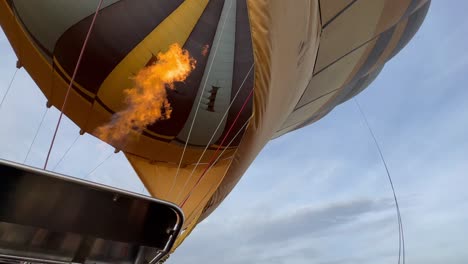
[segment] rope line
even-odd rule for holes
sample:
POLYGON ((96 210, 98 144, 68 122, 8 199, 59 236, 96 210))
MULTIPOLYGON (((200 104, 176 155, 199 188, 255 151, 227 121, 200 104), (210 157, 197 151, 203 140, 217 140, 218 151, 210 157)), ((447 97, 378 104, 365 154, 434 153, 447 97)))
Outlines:
POLYGON ((19 69, 20 68, 16 68, 16 69, 10 81, 6 91, 3 96, 1 101, 0 102, 0 110, 2 106, 11 88, 16 76, 19 69))
MULTIPOLYGON (((230 146, 234 141, 240 133, 249 123, 252 118, 251 116, 238 131, 233 138, 223 150, 219 156, 218 157, 216 161, 212 164, 208 170, 208 171, 217 163, 224 153, 230 146)), ((198 207, 201 203, 202 201, 206 199, 206 198, 216 186, 216 184, 213 184, 210 188, 205 194, 196 207, 198 207)), ((193 215, 195 211, 191 211, 193 212, 185 219, 189 220, 193 215)), ((231 159, 231 163, 232 163, 235 153, 237 153, 238 149, 236 149, 234 155, 229 157, 231 159)), ((225 174, 226 174, 230 166, 229 164, 226 168, 224 175, 225 174)), ((225 160, 227 159, 222 159, 225 160)))
POLYGON ((64 153, 60 159, 55 165, 52 170, 53 171, 55 171, 64 159, 80 137, 80 135, 78 135, 74 140, 72 143, 64 153))
POLYGON ((25 164, 29 156, 33 146, 36 140, 40 130, 41 129, 46 116, 48 112, 49 108, 46 108, 46 110, 43 114, 39 125, 35 133, 33 140, 30 145, 24 160, 23 163, 24 164, 25 164))
POLYGON ((396 193, 391 175, 389 171, 388 166, 385 159, 381 148, 371 127, 365 114, 356 98, 353 99, 372 137, 376 147, 379 153, 380 158, 383 164, 391 187, 396 208, 398 222, 399 230, 399 250, 398 263, 401 263, 401 259, 403 262, 405 264, 405 246, 404 242, 403 223, 401 218, 401 214, 399 205, 396 193))
POLYGON ((104 0, 100 0, 97 7, 92 20, 83 44, 76 64, 70 81, 65 96, 62 106, 60 110, 60 115, 56 126, 50 146, 48 152, 44 165, 43 169, 46 170, 50 156, 57 134, 63 115, 67 102, 70 92, 72 85, 74 81, 80 65, 85 50, 93 28, 98 14, 104 0))
POLYGON ((187 148, 188 143, 190 139, 194 124, 196 120, 201 103, 209 77, 214 62, 214 58, 216 57, 220 44, 223 34, 226 23, 230 15, 230 10, 232 6, 233 1, 231 1, 228 9, 226 18, 224 19, 220 33, 219 41, 218 42, 215 48, 213 56, 213 59, 209 65, 206 77, 204 81, 202 91, 199 98, 195 112, 194 116, 191 123, 187 139, 184 145, 184 147, 182 153, 176 172, 171 188, 169 190, 168 194, 170 194, 175 186, 180 170, 181 165, 187 148))
POLYGON ((107 157, 98 164, 84 177, 82 178, 85 179, 89 179, 87 178, 91 175, 107 161, 113 156, 114 152, 111 152, 107 157))
POLYGON ((198 185, 205 175, 212 164, 214 164, 215 159, 217 154, 229 135, 232 130, 234 126, 237 122, 241 114, 245 108, 248 102, 252 96, 254 91, 254 89, 252 89, 249 94, 248 96, 245 100, 235 119, 221 142, 215 152, 212 156, 210 161, 208 165, 207 165, 194 186, 192 187, 187 196, 181 204, 181 207, 183 207, 185 203, 190 196, 193 191, 198 185))
POLYGON ((191 179, 196 169, 201 163, 200 163, 205 154, 207 150, 211 144, 224 119, 225 119, 240 92, 244 86, 244 85, 254 66, 254 64, 252 64, 252 65, 247 73, 233 99, 228 107, 224 113, 223 117, 222 118, 219 122, 210 139, 204 149, 198 160, 195 165, 185 183, 183 187, 177 196, 176 200, 179 200, 178 199, 185 189, 188 183, 191 179))

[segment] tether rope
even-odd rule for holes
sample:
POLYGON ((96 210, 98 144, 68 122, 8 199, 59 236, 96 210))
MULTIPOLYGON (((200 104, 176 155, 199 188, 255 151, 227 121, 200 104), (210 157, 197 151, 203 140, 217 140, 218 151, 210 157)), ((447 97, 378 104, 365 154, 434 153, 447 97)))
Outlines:
POLYGON ((202 164, 201 161, 212 142, 224 119, 225 119, 231 108, 238 96, 244 85, 254 66, 254 64, 252 64, 252 65, 247 73, 240 86, 238 90, 234 96, 230 104, 224 113, 223 117, 222 117, 212 135, 195 165, 186 181, 185 182, 183 188, 179 191, 176 201, 185 189, 188 183, 191 179, 197 167, 201 164, 202 164))
POLYGON ((225 142, 230 133, 237 122, 241 114, 245 108, 248 102, 253 95, 254 89, 252 88, 248 96, 245 100, 244 103, 238 113, 232 124, 216 150, 213 154, 208 165, 205 168, 198 179, 195 184, 190 190, 188 194, 184 200, 181 204, 181 207, 183 207, 185 203, 188 199, 192 193, 193 191, 198 185, 206 174, 211 165, 215 163, 213 162, 217 159, 216 156, 222 146, 225 142))
POLYGON ((78 70, 85 50, 93 28, 98 14, 104 0, 100 0, 97 7, 92 20, 83 44, 74 70, 66 92, 64 100, 62 106, 60 110, 60 115, 56 126, 50 146, 48 152, 44 165, 43 169, 46 170, 50 156, 57 134, 60 125, 70 92, 78 70))
POLYGON ((20 68, 16 68, 16 69, 10 81, 6 91, 3 96, 1 101, 0 102, 0 110, 2 106, 11 88, 16 76, 19 69, 20 68))
POLYGON ((64 159, 68 154, 72 148, 78 140, 80 137, 80 135, 78 134, 70 146, 69 146, 60 159, 55 165, 52 170, 53 171, 55 171, 59 166, 64 159))
POLYGON ((41 129, 46 116, 48 112, 49 108, 46 108, 46 110, 43 114, 39 125, 36 131, 33 139, 30 145, 24 160, 23 163, 25 164, 29 156, 33 146, 34 145, 40 130, 41 129))
POLYGON ((107 157, 98 164, 84 177, 82 178, 84 179, 88 179, 89 175, 90 176, 99 168, 115 154, 114 152, 111 152, 107 157))
MULTIPOLYGON (((224 153, 231 145, 242 131, 249 123, 252 118, 251 116, 238 131, 233 138, 223 150, 214 163, 209 167, 208 171, 217 163, 224 153)), ((200 204, 211 192, 216 185, 217 184, 213 184, 200 201, 198 205, 197 204, 197 208, 200 204)), ((228 158, 223 159, 223 160, 230 159, 232 164, 232 160, 237 152, 237 148, 235 152, 236 153, 228 158)), ((226 174, 230 166, 228 165, 225 172, 226 174)), ((193 215, 190 215, 186 218, 188 219, 193 215)), ((177 200, 178 199, 174 200, 177 201, 177 200)))
POLYGON ((171 187, 168 192, 168 194, 171 193, 174 187, 178 177, 180 170, 181 165, 190 139, 194 124, 196 120, 201 103, 210 74, 218 49, 220 45, 224 30, 225 26, 230 14, 230 10, 234 1, 231 1, 227 13, 226 17, 223 22, 221 30, 219 39, 214 51, 213 58, 213 59, 209 65, 208 68, 207 74, 203 84, 202 92, 200 93, 200 97, 198 101, 197 106, 195 110, 195 113, 190 126, 188 136, 184 145, 184 147, 178 165, 175 176, 173 180, 173 183, 171 187))
POLYGON ((385 159, 381 148, 371 127, 365 114, 356 98, 353 98, 354 101, 372 137, 380 156, 380 158, 384 166, 389 182, 391 187, 396 208, 398 222, 399 230, 399 250, 398 263, 401 263, 401 259, 403 262, 405 264, 405 246, 403 230, 403 222, 402 222, 400 209, 397 197, 392 178, 390 173, 385 159))

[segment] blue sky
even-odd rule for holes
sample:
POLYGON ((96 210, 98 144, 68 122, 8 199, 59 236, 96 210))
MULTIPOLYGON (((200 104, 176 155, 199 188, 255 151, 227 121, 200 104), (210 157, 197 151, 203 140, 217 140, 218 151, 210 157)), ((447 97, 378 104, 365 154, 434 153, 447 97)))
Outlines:
MULTIPOLYGON (((217 211, 201 224, 170 259, 167 263, 256 263, 263 264, 298 263, 337 264, 396 263, 398 250, 398 232, 391 190, 375 146, 353 101, 350 101, 338 107, 319 122, 270 142, 254 162, 238 185, 217 211)), ((374 83, 357 97, 380 143, 389 166, 400 201, 405 230, 408 263, 439 263, 468 264, 468 158, 468 42, 467 2, 461 0, 433 1, 425 22, 413 40, 386 67, 374 83)), ((0 158, 23 162, 45 109, 45 98, 24 70, 20 70, 0 111, 0 158)), ((122 154, 113 155, 113 149, 90 136, 82 136, 55 170, 60 172, 139 192, 145 191, 122 154), (110 156, 102 166, 94 168, 110 156)), ((59 111, 50 109, 26 163, 35 166, 42 166, 59 111)), ((4 93, 15 69, 16 58, 2 32, 0 38, 0 98, 4 93)), ((50 163, 53 168, 78 135, 78 128, 65 118, 50 163)))

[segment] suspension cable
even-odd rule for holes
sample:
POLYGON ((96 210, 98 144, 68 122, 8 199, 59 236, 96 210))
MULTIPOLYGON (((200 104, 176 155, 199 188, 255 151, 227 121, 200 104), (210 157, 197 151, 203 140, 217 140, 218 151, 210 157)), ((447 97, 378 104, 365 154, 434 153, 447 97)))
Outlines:
POLYGON ((46 109, 43 114, 40 122, 38 127, 36 131, 33 139, 30 145, 26 155, 24 159, 23 164, 26 164, 26 162, 29 156, 33 146, 34 145, 40 130, 41 129, 46 116, 48 112, 49 108, 46 108, 46 109))
POLYGON ((90 176, 99 168, 107 161, 113 156, 114 152, 111 152, 107 157, 98 164, 84 177, 82 178, 84 179, 88 179, 89 175, 90 176))
MULTIPOLYGON (((252 115, 250 118, 246 120, 243 125, 237 132, 231 140, 227 145, 222 151, 216 159, 212 164, 208 163, 205 164, 209 167, 207 171, 207 172, 218 162, 223 155, 226 150, 227 150, 242 131, 248 124, 252 118, 252 115)), ((178 195, 174 201, 176 202, 179 200, 180 196, 185 190, 187 184, 185 184, 181 191, 179 191, 178 195)), ((234 155, 227 158, 224 158, 223 161, 227 159, 231 159, 234 158, 234 155)))
POLYGON ((0 110, 2 106, 11 88, 16 76, 19 69, 18 67, 17 67, 10 81, 6 91, 3 96, 1 101, 0 102, 0 110))
POLYGON ((366 116, 357 99, 353 98, 354 101, 372 137, 376 147, 379 153, 380 158, 384 166, 387 176, 389 182, 391 187, 396 208, 398 222, 399 230, 399 250, 398 263, 400 263, 402 258, 404 264, 405 264, 405 249, 403 229, 403 222, 402 222, 400 209, 398 201, 392 178, 390 173, 385 159, 381 148, 371 127, 366 116))
MULTIPOLYGON (((250 117, 250 118, 246 120, 243 125, 237 132, 228 144, 223 150, 217 158, 210 166, 207 171, 208 172, 213 168, 216 163, 220 160, 224 153, 231 145, 240 134, 243 130, 249 123, 253 116, 250 117)), ((214 184, 205 195, 203 199, 199 202, 201 203, 211 191, 215 186, 214 184)), ((222 160, 231 159, 231 163, 234 156, 236 152, 237 154, 237 148, 234 154, 234 155, 224 159, 222 160)), ((226 173, 229 168, 229 166, 227 166, 226 171, 226 173)), ((179 197, 176 197, 178 198, 174 201, 177 201, 179 197)))
POLYGON ((67 102, 71 89, 80 65, 85 50, 93 28, 95 24, 96 19, 103 2, 103 0, 100 0, 97 7, 95 12, 91 23, 84 41, 75 67, 66 92, 62 106, 60 110, 60 115, 54 132, 53 136, 43 168, 45 170, 47 167, 50 156, 56 137, 59 128, 67 102))
POLYGON ((194 124, 198 114, 198 111, 200 107, 204 92, 205 92, 206 85, 208 81, 213 64, 218 51, 223 34, 225 26, 230 14, 230 10, 234 1, 231 1, 227 13, 226 17, 223 22, 220 33, 220 36, 217 44, 214 51, 213 55, 213 59, 209 65, 208 68, 206 77, 204 81, 203 85, 194 115, 189 130, 188 136, 186 141, 181 155, 173 182, 172 186, 168 193, 171 193, 174 187, 178 177, 180 170, 181 165, 190 139, 194 124))
MULTIPOLYGON (((191 179, 196 169, 201 163, 200 163, 205 154, 212 142, 224 119, 225 119, 229 112, 237 97, 244 86, 244 85, 254 66, 254 64, 252 64, 252 65, 247 73, 240 86, 233 98, 230 104, 224 113, 223 117, 222 117, 208 142, 199 158, 196 163, 190 174, 185 182, 183 187, 177 196, 177 200, 183 190, 184 190, 188 183, 191 179)), ((173 182, 173 186, 171 187, 171 191, 175 184, 175 182, 173 182)))
POLYGON ((80 137, 80 135, 78 134, 70 146, 69 146, 60 159, 55 165, 52 170, 53 171, 55 171, 64 159, 68 154, 69 152, 73 147, 77 141, 80 137))
POLYGON ((232 124, 216 150, 213 154, 208 165, 205 168, 196 182, 194 186, 193 186, 184 200, 181 204, 181 207, 183 207, 185 203, 190 196, 193 191, 198 185, 205 175, 210 167, 214 162, 216 160, 216 156, 222 146, 225 142, 228 137, 234 126, 237 122, 241 114, 245 108, 248 102, 253 95, 254 89, 252 88, 248 96, 245 100, 244 103, 238 113, 232 124))

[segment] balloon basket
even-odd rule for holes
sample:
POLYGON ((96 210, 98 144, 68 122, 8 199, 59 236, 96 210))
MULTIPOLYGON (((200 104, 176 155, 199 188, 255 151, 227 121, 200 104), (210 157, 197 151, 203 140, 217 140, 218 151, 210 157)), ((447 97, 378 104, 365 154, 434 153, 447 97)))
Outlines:
POLYGON ((183 211, 175 205, 164 201, 115 188, 3 160, 0 160, 0 250, 0 263, 91 263, 95 264, 116 263, 157 263, 166 257, 180 232, 184 219, 183 211))

